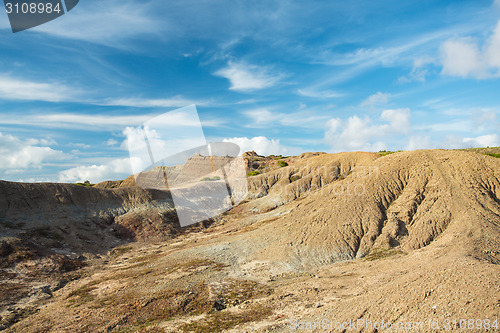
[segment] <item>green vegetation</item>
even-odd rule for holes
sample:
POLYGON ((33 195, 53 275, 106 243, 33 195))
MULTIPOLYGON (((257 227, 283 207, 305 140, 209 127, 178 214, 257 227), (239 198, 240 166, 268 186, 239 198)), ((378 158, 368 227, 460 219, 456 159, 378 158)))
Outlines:
POLYGON ((216 176, 212 177, 205 177, 200 180, 202 181, 216 181, 220 180, 220 177, 219 176, 216 176))
POLYGON ((87 179, 86 181, 82 183, 80 182, 76 183, 76 185, 88 187, 91 187, 95 185, 96 184, 91 184, 87 179))
POLYGON ((289 166, 288 165, 288 163, 284 161, 280 160, 279 162, 278 160, 278 166, 283 167, 289 166))
POLYGON ((247 173, 247 176, 256 176, 261 174, 261 171, 259 170, 252 170, 254 171, 249 171, 251 172, 247 173))
POLYGON ((483 153, 483 154, 497 158, 500 158, 500 153, 483 153))
POLYGON ((390 248, 392 249, 372 249, 369 254, 365 257, 365 260, 372 261, 385 258, 390 257, 395 255, 404 254, 404 252, 398 249, 390 248))
POLYGON ((392 151, 382 150, 376 153, 380 155, 381 156, 386 156, 394 153, 401 152, 402 152, 402 150, 392 151))

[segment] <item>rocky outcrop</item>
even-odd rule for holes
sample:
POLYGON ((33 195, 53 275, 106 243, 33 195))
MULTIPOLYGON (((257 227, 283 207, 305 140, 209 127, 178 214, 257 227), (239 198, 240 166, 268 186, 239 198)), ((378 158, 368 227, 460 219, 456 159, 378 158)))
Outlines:
MULTIPOLYGON (((47 247, 66 248, 76 251, 95 252, 103 251, 119 244, 125 236, 132 239, 136 238, 136 233, 126 230, 126 217, 118 218, 131 212, 140 213, 144 211, 152 212, 165 217, 154 221, 158 224, 168 224, 175 228, 176 221, 172 218, 173 206, 169 191, 147 190, 138 187, 128 188, 106 189, 87 187, 69 184, 41 183, 37 184, 19 183, 0 181, 0 235, 5 236, 14 236, 29 239, 47 247)), ((160 232, 155 236, 164 236, 160 232)), ((165 235, 171 234, 170 230, 165 235)))

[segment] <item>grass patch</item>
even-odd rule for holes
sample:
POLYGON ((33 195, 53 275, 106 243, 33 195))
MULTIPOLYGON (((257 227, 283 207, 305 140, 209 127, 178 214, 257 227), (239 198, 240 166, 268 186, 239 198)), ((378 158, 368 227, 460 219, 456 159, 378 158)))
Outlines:
POLYGON ((249 176, 256 176, 261 174, 262 172, 259 170, 254 170, 249 172, 248 171, 247 176, 251 177, 249 176))
POLYGON ((216 176, 212 177, 205 177, 200 180, 202 181, 216 181, 220 180, 220 177, 219 176, 216 176))
POLYGON ((134 248, 131 246, 120 246, 118 247, 114 247, 116 248, 112 249, 111 254, 114 256, 119 256, 124 254, 128 252, 134 248))
POLYGON ((393 151, 381 150, 382 151, 378 151, 377 154, 379 154, 381 156, 385 156, 399 152, 402 152, 402 150, 393 151))
POLYGON ((372 261, 381 259, 389 257, 396 255, 404 254, 404 252, 398 249, 390 248, 392 249, 372 249, 369 253, 365 258, 365 260, 372 261))
POLYGON ((491 157, 500 158, 500 153, 484 153, 484 155, 491 156, 491 157))
POLYGON ((180 326, 179 329, 184 332, 204 333, 219 332, 232 328, 245 323, 259 321, 270 316, 273 312, 269 307, 255 306, 253 308, 237 313, 232 313, 228 311, 211 313, 201 320, 185 324, 180 326))

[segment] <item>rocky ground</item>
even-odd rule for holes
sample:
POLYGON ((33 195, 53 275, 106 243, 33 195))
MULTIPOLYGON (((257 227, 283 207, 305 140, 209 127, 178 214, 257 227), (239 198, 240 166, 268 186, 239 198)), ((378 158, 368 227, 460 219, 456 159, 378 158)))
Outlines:
POLYGON ((431 332, 464 327, 478 331, 498 331, 500 306, 500 159, 473 152, 434 150, 395 153, 384 156, 368 153, 312 154, 299 157, 271 157, 247 156, 247 161, 260 163, 261 174, 249 177, 249 193, 244 203, 207 223, 186 228, 177 227, 164 193, 130 187, 76 189, 70 185, 46 185, 58 190, 48 199, 37 199, 37 185, 2 184, 0 202, 3 239, 0 244, 1 272, 1 323, 7 332, 287 332, 295 331, 334 332, 382 332, 380 325, 394 325, 389 331, 431 332), (89 243, 79 236, 82 223, 92 224, 85 229, 89 243), (38 217, 48 229, 38 230, 40 223, 29 222, 38 217))

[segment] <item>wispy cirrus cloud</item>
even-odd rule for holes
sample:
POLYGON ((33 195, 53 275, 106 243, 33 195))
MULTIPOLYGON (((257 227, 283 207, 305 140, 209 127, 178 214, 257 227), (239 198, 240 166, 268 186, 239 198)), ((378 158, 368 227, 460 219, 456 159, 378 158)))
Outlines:
POLYGON ((175 96, 171 98, 159 99, 135 98, 123 98, 109 99, 103 102, 97 102, 96 104, 102 105, 117 106, 123 106, 143 108, 156 107, 182 107, 190 105, 195 104, 199 106, 205 106, 213 104, 213 101, 187 99, 181 96, 175 96))
POLYGON ((147 34, 150 35, 158 35, 165 28, 165 24, 161 25, 157 20, 151 2, 143 2, 112 0, 96 2, 83 1, 73 10, 57 19, 32 29, 35 32, 39 32, 58 37, 124 48, 122 41, 129 38, 147 34))
POLYGON ((17 78, 4 74, 0 74, 0 99, 9 100, 21 100, 40 101, 55 102, 70 101, 78 98, 81 92, 77 89, 71 88, 64 84, 57 82, 38 82, 17 78))
POLYGON ((263 128, 281 126, 293 127, 310 128, 315 128, 322 127, 328 118, 328 116, 311 113, 306 110, 292 113, 274 112, 266 108, 261 108, 244 111, 242 114, 252 121, 245 126, 249 127, 258 128, 263 128))
MULTIPOLYGON (((95 114, 69 113, 52 113, 48 114, 26 114, 22 115, 16 114, 3 114, 0 120, 0 124, 11 125, 18 125, 49 128, 56 128, 77 129, 91 131, 108 131, 121 130, 128 126, 137 126, 159 115, 157 114, 123 115, 95 114)), ((202 125, 208 127, 215 127, 220 126, 226 120, 213 118, 202 121, 202 125)), ((178 117, 171 120, 173 124, 183 125, 187 120, 178 117)))
POLYGON ((247 62, 241 62, 229 61, 226 67, 221 69, 214 73, 217 76, 223 77, 229 80, 231 83, 230 89, 237 91, 247 91, 258 90, 271 87, 278 83, 278 82, 286 76, 281 73, 274 73, 271 68, 245 63, 247 62))
POLYGON ((297 93, 301 96, 320 99, 327 99, 338 98, 344 96, 344 95, 345 94, 330 90, 323 90, 303 89, 299 89, 298 88, 297 93))

